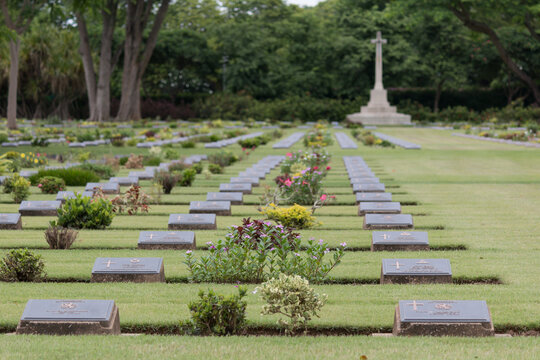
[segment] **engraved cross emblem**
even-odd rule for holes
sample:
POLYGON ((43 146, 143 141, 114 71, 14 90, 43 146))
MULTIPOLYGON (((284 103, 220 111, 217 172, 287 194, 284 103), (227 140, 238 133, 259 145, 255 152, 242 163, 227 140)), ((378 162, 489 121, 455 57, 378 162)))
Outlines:
POLYGON ((400 264, 399 261, 396 260, 395 264, 390 264, 390 266, 395 266, 396 268, 396 270, 399 270, 400 269, 400 265, 404 265, 402 264, 400 264))
POLYGON ((61 306, 62 309, 72 309, 76 308, 76 304, 70 302, 68 303, 62 303, 61 306))
POLYGON ((422 306, 425 304, 421 303, 417 303, 416 300, 413 300, 413 302, 406 305, 413 306, 413 310, 415 311, 419 310, 417 308, 417 306, 422 306))
POLYGON ((106 264, 106 268, 110 268, 111 264, 115 264, 115 262, 114 262, 110 259, 106 262, 102 264, 106 264))

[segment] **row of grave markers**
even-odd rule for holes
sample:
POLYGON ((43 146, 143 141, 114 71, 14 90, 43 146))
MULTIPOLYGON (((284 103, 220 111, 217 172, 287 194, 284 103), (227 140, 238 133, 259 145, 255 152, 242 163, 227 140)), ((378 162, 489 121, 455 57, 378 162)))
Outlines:
MULTIPOLYGON (((410 251, 429 250, 428 236, 426 232, 408 231, 414 227, 411 214, 402 214, 400 202, 392 202, 392 194, 385 192, 385 185, 379 180, 360 156, 347 156, 343 158, 358 206, 358 216, 364 216, 363 228, 367 230, 386 230, 372 232, 371 251, 410 251)), ((471 300, 400 300, 395 310, 393 335, 475 336, 494 336, 494 329, 489 310, 485 301, 471 300)), ((452 283, 452 273, 449 259, 382 259, 380 284, 407 284, 452 283)))

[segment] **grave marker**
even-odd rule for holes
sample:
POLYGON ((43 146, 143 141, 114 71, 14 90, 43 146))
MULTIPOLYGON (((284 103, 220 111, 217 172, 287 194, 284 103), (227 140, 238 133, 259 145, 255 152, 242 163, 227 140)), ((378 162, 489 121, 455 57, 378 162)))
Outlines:
POLYGON ((57 216, 57 211, 61 206, 61 201, 24 201, 20 203, 19 212, 20 214, 26 216, 57 216))
POLYGON ((471 300, 400 300, 396 308, 394 321, 393 334, 397 336, 494 336, 494 329, 489 309, 485 301, 471 300))
POLYGON ((220 183, 219 191, 222 192, 241 192, 244 194, 251 194, 252 192, 252 185, 247 183, 240 183, 230 184, 222 183, 221 185, 220 183))
POLYGON ((367 214, 401 214, 401 206, 399 202, 361 202, 359 206, 358 215, 363 216, 367 214))
POLYGON ((21 214, 17 213, 2 213, 4 214, 0 214, 0 229, 3 230, 22 230, 22 227, 21 214))
POLYGON ((241 192, 208 192, 207 195, 207 201, 228 201, 233 205, 242 205, 243 203, 243 193, 241 192))
POLYGON ((214 214, 222 216, 231 216, 231 201, 191 201, 189 210, 190 214, 214 214))
POLYGON ((391 214, 387 215, 379 214, 366 214, 364 218, 363 229, 367 230, 378 229, 409 229, 413 228, 413 220, 411 214, 391 214))
POLYGON ((167 249, 196 249, 196 240, 195 233, 191 231, 142 231, 139 236, 138 245, 138 249, 152 249, 156 250, 167 249))
POLYGON ((169 230, 213 230, 217 229, 216 218, 216 214, 171 214, 169 218, 168 227, 169 230))
POLYGON ((391 202, 392 200, 392 194, 390 193, 356 193, 356 202, 358 206, 361 202, 391 202))
POLYGON ((119 310, 113 300, 28 300, 26 306, 16 330, 17 334, 69 335, 80 335, 95 334, 99 335, 112 334, 120 334, 119 310))
POLYGON ((367 192, 372 193, 374 192, 379 193, 384 193, 385 191, 385 185, 380 183, 357 183, 352 185, 354 194, 355 193, 363 193, 367 192))
POLYGON ((372 234, 372 238, 371 251, 425 251, 429 250, 428 236, 427 232, 409 231, 374 231, 372 234))
POLYGON ((452 283, 452 275, 450 263, 449 259, 382 259, 380 284, 416 284, 439 283, 452 283))
POLYGON ((96 258, 92 271, 91 282, 135 282, 139 283, 154 282, 165 282, 163 259, 154 257, 142 258, 100 258, 96 258))

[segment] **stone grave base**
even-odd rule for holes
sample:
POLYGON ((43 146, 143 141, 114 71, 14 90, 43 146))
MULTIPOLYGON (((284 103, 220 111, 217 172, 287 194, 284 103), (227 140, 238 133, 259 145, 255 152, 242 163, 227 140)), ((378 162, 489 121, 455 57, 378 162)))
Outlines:
POLYGON ((380 284, 433 284, 452 283, 452 275, 388 275, 384 276, 381 270, 380 284))
POLYGON ((455 323, 415 322, 401 322, 400 320, 399 305, 396 306, 393 329, 393 335, 398 336, 456 336, 479 337, 493 336, 495 332, 494 327, 492 322, 481 322, 473 323, 469 322, 455 323))
POLYGON ((364 125, 411 125, 411 116, 409 115, 394 112, 382 113, 372 113, 362 112, 360 113, 355 113, 347 115, 346 120, 352 123, 358 123, 364 125))
POLYGON ((0 224, 0 230, 22 230, 22 220, 23 219, 19 218, 18 222, 14 224, 0 224))
POLYGON ((363 226, 363 230, 388 230, 397 229, 395 230, 404 229, 413 229, 413 225, 411 224, 374 224, 370 225, 366 224, 366 221, 364 216, 363 226))
POLYGON ((252 190, 246 190, 230 189, 220 189, 219 192, 241 192, 246 195, 247 194, 252 194, 252 190))
POLYGON ((163 263, 159 273, 92 273, 91 278, 91 282, 95 283, 112 282, 129 282, 142 283, 161 282, 165 282, 164 268, 163 263))
POLYGON ((224 210, 218 210, 200 209, 190 209, 189 212, 191 214, 214 214, 217 216, 231 216, 231 211, 230 209, 224 210))
POLYGON ((367 214, 401 214, 401 211, 399 210, 387 210, 381 209, 364 211, 360 209, 360 206, 358 206, 358 216, 363 216, 367 214))
POLYGON ((196 249, 196 245, 195 236, 194 239, 193 243, 157 243, 153 244, 149 243, 143 244, 139 243, 138 245, 138 249, 153 250, 187 250, 191 249, 194 250, 196 249))
POLYGON ((371 243, 371 251, 429 251, 429 244, 375 244, 371 243))
POLYGON ((19 213, 23 216, 58 216, 57 209, 41 209, 27 210, 23 210, 19 209, 19 213))
POLYGON ((191 224, 168 224, 168 230, 216 230, 217 228, 217 223, 210 224, 206 223, 205 224, 189 223, 191 224))
POLYGON ((111 319, 107 321, 31 321, 21 320, 18 325, 16 330, 16 334, 28 334, 51 335, 119 335, 121 332, 120 328, 119 311, 115 304, 112 312, 111 319))

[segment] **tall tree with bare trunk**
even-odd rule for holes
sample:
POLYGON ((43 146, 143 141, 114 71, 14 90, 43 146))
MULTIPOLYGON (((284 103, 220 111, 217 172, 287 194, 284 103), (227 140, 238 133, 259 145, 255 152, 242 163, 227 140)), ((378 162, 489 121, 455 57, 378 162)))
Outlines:
POLYGON ((7 124, 9 129, 17 129, 16 117, 17 115, 17 100, 18 82, 19 64, 20 40, 20 35, 26 31, 32 21, 44 4, 45 0, 25 0, 21 1, 15 0, 0 0, 0 7, 2 12, 5 25, 10 31, 10 38, 9 42, 10 58, 7 116, 7 124))
POLYGON ((74 2, 74 10, 78 28, 80 40, 80 45, 79 49, 83 63, 84 68, 90 114, 89 120, 101 122, 110 120, 110 88, 111 78, 114 66, 119 56, 119 50, 114 56, 112 50, 113 38, 118 12, 119 0, 91 1, 80 0, 74 2), (90 11, 99 11, 102 21, 102 27, 99 57, 99 67, 98 74, 96 75, 88 31, 87 26, 86 13, 90 11))
POLYGON ((140 95, 141 81, 154 49, 156 45, 159 32, 164 20, 169 6, 170 0, 127 0, 124 54, 120 107, 117 116, 117 120, 122 121, 133 120, 137 120, 141 118, 140 105, 140 95), (151 28, 145 43, 143 36, 148 25, 151 28))

